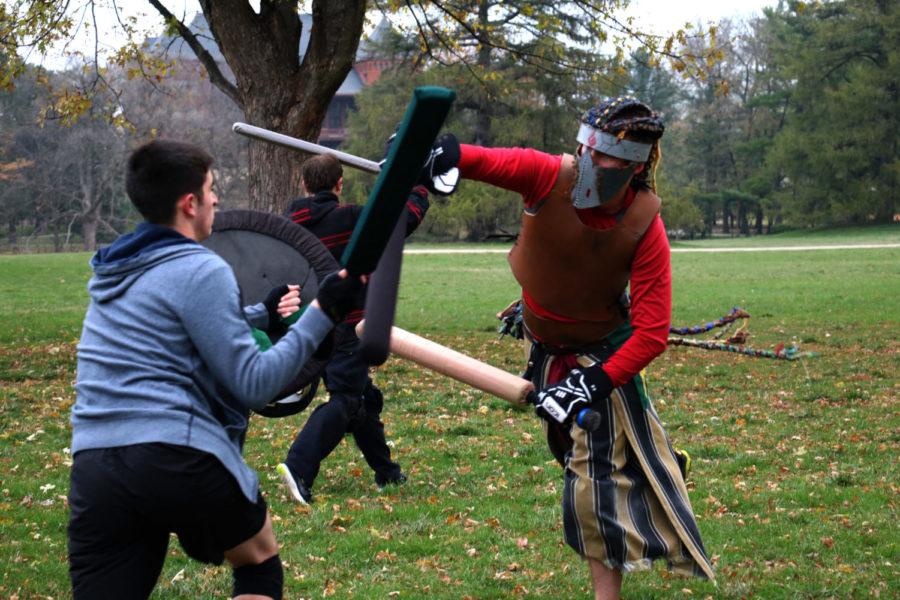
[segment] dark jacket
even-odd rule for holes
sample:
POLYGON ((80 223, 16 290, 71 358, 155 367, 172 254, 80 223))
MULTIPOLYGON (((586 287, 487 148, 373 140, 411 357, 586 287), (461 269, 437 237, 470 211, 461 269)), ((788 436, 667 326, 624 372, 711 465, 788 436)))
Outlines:
MULTIPOLYGON (((338 196, 329 191, 322 191, 313 196, 301 198, 292 201, 287 211, 287 216, 294 222, 308 229, 325 245, 339 263, 342 256, 364 207, 356 205, 340 204, 338 196)), ((411 192, 406 203, 405 217, 407 225, 406 234, 408 237, 421 223, 429 207, 426 188, 417 185, 411 192)), ((363 310, 358 310, 349 314, 345 322, 352 325, 363 319, 363 310)))
MULTIPOLYGON (((364 207, 356 205, 340 204, 338 196, 329 191, 322 191, 313 196, 296 199, 291 202, 287 211, 287 217, 311 231, 329 250, 336 260, 340 260, 364 207)), ((413 233, 422 221, 429 207, 426 188, 418 186, 411 191, 406 203, 407 236, 413 233)))

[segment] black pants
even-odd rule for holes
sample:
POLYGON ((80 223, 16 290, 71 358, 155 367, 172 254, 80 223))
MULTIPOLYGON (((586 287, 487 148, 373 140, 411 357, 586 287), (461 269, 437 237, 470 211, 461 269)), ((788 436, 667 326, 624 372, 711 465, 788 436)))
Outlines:
POLYGON ((358 356, 359 341, 350 325, 341 325, 344 330, 341 343, 326 368, 324 377, 326 388, 330 394, 330 400, 315 409, 291 446, 286 461, 294 475, 311 488, 320 468, 321 463, 337 446, 347 433, 352 433, 355 441, 366 461, 375 473, 376 482, 380 484, 396 479, 400 474, 400 466, 391 460, 380 416, 383 406, 383 396, 368 376, 368 367, 358 356))
POLYGON ((74 599, 143 599, 149 596, 163 567, 171 532, 176 533, 187 555, 204 563, 221 564, 226 551, 251 538, 261 530, 265 522, 267 506, 260 494, 254 503, 247 499, 233 477, 214 456, 187 447, 152 443, 120 447, 78 451, 73 458, 69 499, 68 551, 74 599))

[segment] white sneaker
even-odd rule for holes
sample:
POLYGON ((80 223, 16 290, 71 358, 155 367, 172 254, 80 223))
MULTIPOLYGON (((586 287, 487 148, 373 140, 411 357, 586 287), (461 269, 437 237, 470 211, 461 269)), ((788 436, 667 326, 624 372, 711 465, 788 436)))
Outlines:
POLYGON ((311 491, 300 481, 296 479, 288 466, 284 463, 280 463, 275 469, 281 476, 292 497, 298 502, 305 505, 311 504, 313 500, 311 491))

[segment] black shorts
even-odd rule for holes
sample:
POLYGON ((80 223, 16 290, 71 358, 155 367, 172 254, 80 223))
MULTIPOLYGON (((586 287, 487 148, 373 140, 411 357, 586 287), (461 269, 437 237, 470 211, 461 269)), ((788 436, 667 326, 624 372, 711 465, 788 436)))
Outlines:
POLYGON ((188 447, 157 443, 150 443, 115 448, 84 450, 74 455, 69 496, 70 516, 68 530, 70 574, 75 598, 147 598, 161 572, 171 532, 177 533, 181 545, 188 556, 205 563, 222 564, 225 552, 257 534, 265 523, 267 506, 259 492, 255 503, 248 500, 234 478, 214 456, 188 447))

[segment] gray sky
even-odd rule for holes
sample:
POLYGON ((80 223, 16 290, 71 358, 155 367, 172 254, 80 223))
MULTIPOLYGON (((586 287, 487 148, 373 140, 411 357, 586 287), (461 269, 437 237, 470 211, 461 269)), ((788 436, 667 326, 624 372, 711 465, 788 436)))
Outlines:
POLYGON ((777 5, 778 0, 633 0, 626 13, 637 18, 639 23, 644 23, 656 33, 663 33, 676 30, 686 22, 715 22, 724 17, 744 19, 762 14, 762 8, 777 5))
MULTIPOLYGON (((760 15, 763 7, 776 5, 778 0, 717 0, 713 2, 706 0, 633 0, 625 14, 635 17, 640 28, 654 33, 663 34, 674 31, 688 22, 714 22, 724 17, 745 18, 760 15)), ((152 29, 154 34, 158 34, 162 27, 160 15, 144 0, 98 0, 98 6, 114 1, 120 8, 122 18, 135 17, 141 29, 146 30, 152 29)), ((97 13, 100 34, 98 40, 101 51, 111 52, 125 41, 112 10, 98 8, 97 13)), ((200 10, 197 0, 164 0, 164 4, 177 16, 190 20, 194 13, 200 10)), ((80 27, 78 39, 68 47, 92 56, 95 40, 93 27, 80 27)), ((42 63, 49 68, 59 68, 65 66, 65 61, 58 53, 54 56, 48 56, 42 63)), ((75 17, 89 23, 91 18, 89 10, 83 8, 75 17)), ((31 56, 30 61, 38 63, 39 57, 31 56)), ((74 6, 84 6, 78 1, 74 6)))

